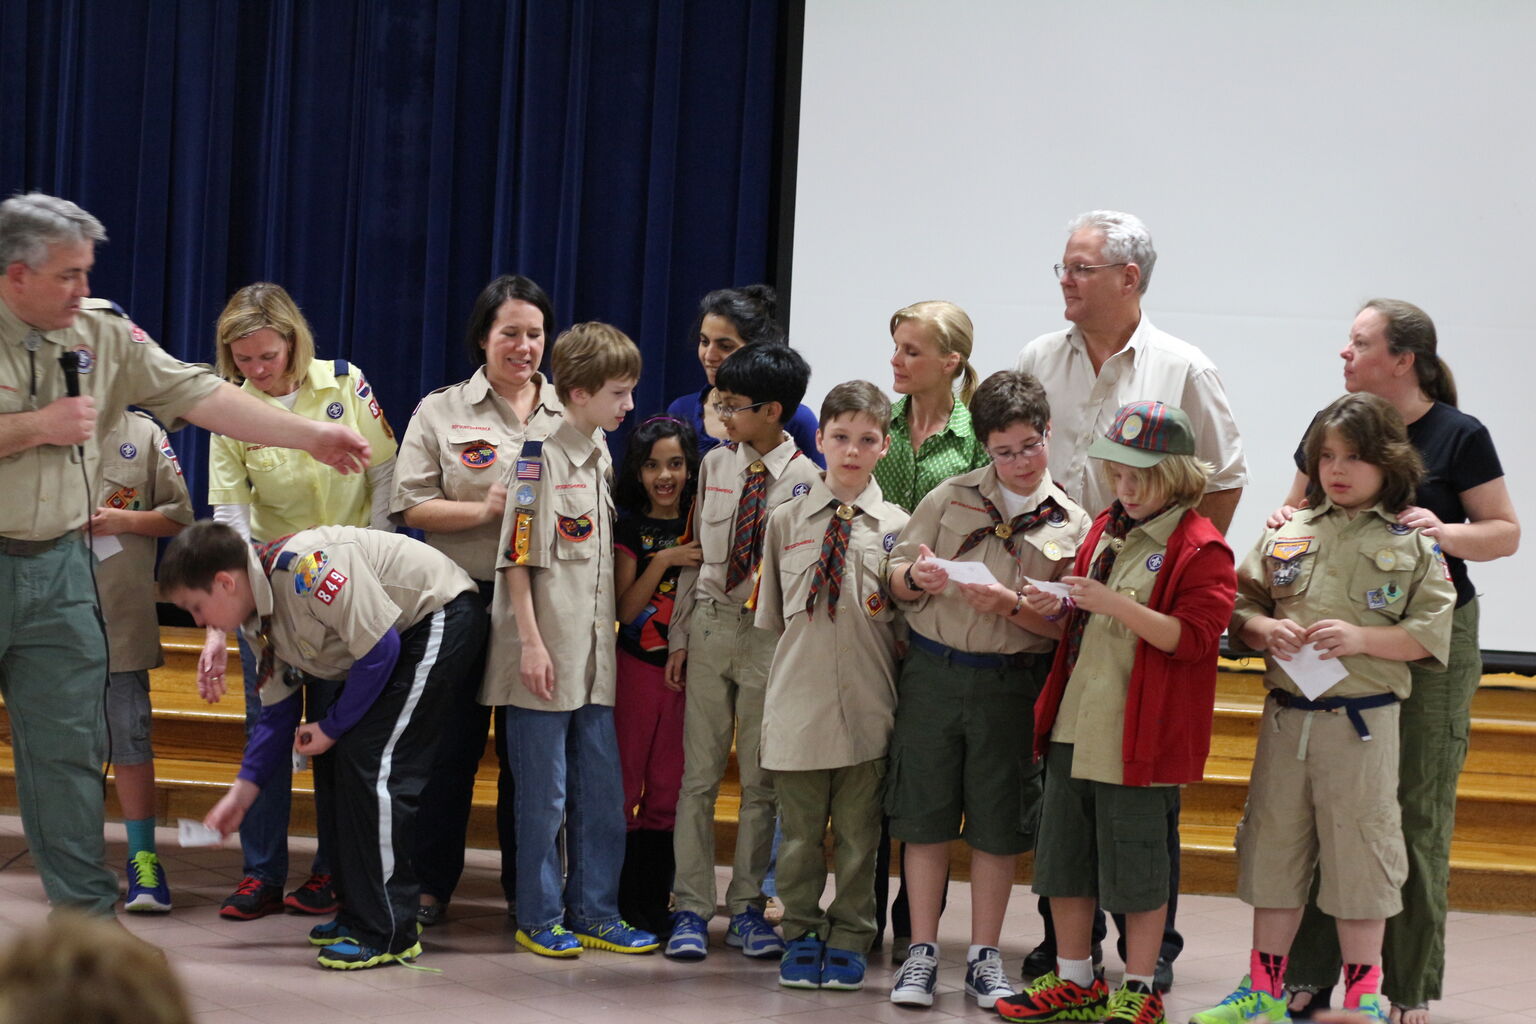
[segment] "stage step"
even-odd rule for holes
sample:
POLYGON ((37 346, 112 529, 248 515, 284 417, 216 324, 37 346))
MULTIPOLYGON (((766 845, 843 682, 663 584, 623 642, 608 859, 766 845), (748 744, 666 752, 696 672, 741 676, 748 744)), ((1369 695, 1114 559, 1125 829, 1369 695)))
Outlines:
MULTIPOLYGON (((1458 787, 1457 823, 1452 855, 1451 900, 1456 908, 1536 912, 1536 796, 1536 689, 1499 686, 1491 676, 1475 697, 1467 763, 1458 787)), ((178 817, 201 818, 234 777, 244 743, 244 713, 238 655, 231 644, 229 665, 230 693, 217 705, 199 699, 194 681, 202 640, 201 630, 162 629, 167 665, 152 673, 159 816, 168 823, 178 817)), ((1211 751, 1204 782, 1184 787, 1182 799, 1183 890, 1227 895, 1235 890, 1236 861, 1232 841, 1244 804, 1264 695, 1258 662, 1222 662, 1211 751)), ((493 848, 496 758, 488 742, 476 787, 468 840, 471 846, 493 848)), ((733 757, 715 811, 718 862, 730 863, 735 840, 739 793, 733 757)), ((17 804, 5 713, 0 710, 0 810, 14 812, 17 804)), ((292 830, 312 835, 314 828, 311 772, 296 775, 292 830)), ((958 843, 951 859, 955 878, 969 877, 964 848, 958 843)), ((1021 857, 1019 880, 1029 879, 1033 859, 1021 857)), ((121 816, 112 789, 108 786, 108 815, 121 816)))

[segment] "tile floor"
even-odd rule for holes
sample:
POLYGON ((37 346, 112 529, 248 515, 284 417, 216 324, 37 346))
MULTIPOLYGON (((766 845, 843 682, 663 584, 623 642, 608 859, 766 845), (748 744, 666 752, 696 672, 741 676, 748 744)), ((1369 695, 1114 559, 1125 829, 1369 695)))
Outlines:
MULTIPOLYGON (((160 842, 177 906, 167 917, 123 916, 129 929, 163 948, 185 985, 199 1024, 395 1021, 611 1024, 821 1024, 834 1021, 919 1022, 954 1018, 997 1019, 967 1000, 962 990, 969 888, 955 883, 941 934, 944 961, 938 1000, 929 1012, 895 1007, 886 998, 892 967, 876 954, 865 991, 850 993, 783 990, 776 985, 776 968, 719 947, 721 921, 715 921, 715 950, 702 964, 682 965, 655 957, 589 952, 574 961, 539 958, 516 947, 498 892, 494 854, 471 850, 464 882, 445 923, 427 932, 421 965, 432 972, 394 966, 346 974, 319 969, 304 934, 314 919, 284 915, 248 922, 224 922, 215 911, 241 872, 238 849, 179 850, 173 830, 161 829, 160 842)), ((1435 1024, 1536 1022, 1536 1008, 1522 980, 1536 958, 1536 917, 1457 913, 1449 926, 1448 998, 1435 1005, 1435 1024)), ((1246 966, 1250 922, 1246 908, 1232 898, 1189 896, 1181 904, 1180 921, 1187 943, 1168 1002, 1169 1020, 1179 1022, 1223 997, 1246 966)), ((39 879, 25 854, 0 872, 0 941, 46 915, 39 879)), ((1041 934, 1031 895, 1016 888, 1001 943, 1011 970, 1041 934)), ((25 849, 18 818, 0 815, 0 865, 25 849)), ((109 851, 115 863, 124 857, 122 828, 108 825, 109 851)), ((312 840, 294 840, 294 863, 306 863, 312 840)), ((1121 971, 1111 956, 1110 980, 1121 971)))

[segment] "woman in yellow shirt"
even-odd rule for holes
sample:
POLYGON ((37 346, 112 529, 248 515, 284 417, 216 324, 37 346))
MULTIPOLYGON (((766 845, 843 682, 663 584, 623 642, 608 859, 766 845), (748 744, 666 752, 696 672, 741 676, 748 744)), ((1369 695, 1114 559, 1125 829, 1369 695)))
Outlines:
MULTIPOLYGON (((316 360, 311 328, 290 296, 280 285, 260 282, 243 287, 230 299, 218 321, 216 370, 256 397, 310 419, 339 422, 362 432, 373 447, 374 459, 365 474, 343 475, 302 451, 240 442, 218 434, 211 437, 208 498, 216 519, 237 529, 248 541, 265 542, 318 525, 370 526, 391 531, 388 512, 397 444, 362 369, 343 360, 316 360)), ((304 913, 325 914, 335 910, 336 901, 322 849, 318 851, 308 881, 283 897, 287 868, 287 840, 292 778, 285 773, 264 788, 240 827, 245 877, 219 910, 222 917, 247 921, 288 907, 304 913)), ((221 693, 226 635, 211 628, 200 664, 200 682, 213 700, 221 693)), ((246 693, 247 733, 258 718, 257 665, 243 635, 239 643, 246 693)))

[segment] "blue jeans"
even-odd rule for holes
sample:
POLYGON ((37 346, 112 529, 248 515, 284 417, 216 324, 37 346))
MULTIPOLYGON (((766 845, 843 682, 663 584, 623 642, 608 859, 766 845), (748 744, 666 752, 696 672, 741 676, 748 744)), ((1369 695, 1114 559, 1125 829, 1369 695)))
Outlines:
POLYGON ((624 798, 612 707, 589 704, 572 711, 539 711, 510 706, 499 709, 506 717, 506 733, 516 786, 515 813, 517 836, 517 910, 521 928, 528 933, 566 923, 580 929, 606 925, 618 920, 617 889, 625 848, 624 798), (568 866, 563 885, 561 859, 557 839, 563 818, 566 826, 568 866))
MULTIPOLYGON (((288 834, 291 805, 291 758, 284 757, 269 783, 263 787, 242 821, 239 831, 244 862, 243 874, 277 886, 285 885, 288 873, 288 834)), ((242 631, 237 635, 245 691, 246 735, 250 734, 260 714, 261 705, 256 689, 258 669, 255 653, 242 631)), ((311 874, 330 874, 325 848, 317 843, 317 850, 311 869, 311 874)))

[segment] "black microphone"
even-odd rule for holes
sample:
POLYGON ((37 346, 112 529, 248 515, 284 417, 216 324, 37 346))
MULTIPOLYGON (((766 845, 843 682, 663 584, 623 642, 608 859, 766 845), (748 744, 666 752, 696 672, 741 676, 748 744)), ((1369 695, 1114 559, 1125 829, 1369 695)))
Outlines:
MULTIPOLYGON (((80 357, 78 352, 74 350, 65 350, 58 359, 65 377, 67 397, 80 397, 79 370, 80 357)), ((83 460, 83 444, 76 446, 77 452, 83 460)))

